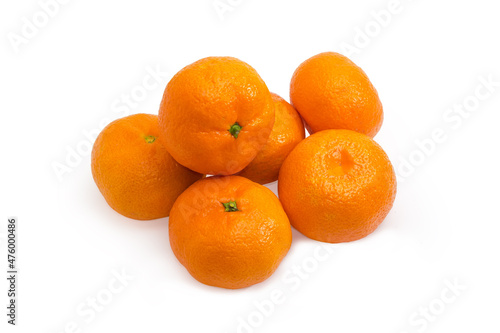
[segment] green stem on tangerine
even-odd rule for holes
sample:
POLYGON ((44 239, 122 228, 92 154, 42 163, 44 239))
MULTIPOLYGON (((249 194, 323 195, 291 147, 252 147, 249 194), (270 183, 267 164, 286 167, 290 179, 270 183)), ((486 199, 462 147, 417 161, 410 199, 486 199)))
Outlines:
POLYGON ((154 136, 145 136, 145 138, 144 138, 147 143, 153 143, 156 139, 156 137, 154 136))
POLYGON ((238 210, 237 206, 236 201, 230 201, 226 203, 222 203, 225 209, 225 212, 233 212, 238 211, 238 210))
POLYGON ((240 126, 238 122, 236 122, 230 127, 229 131, 234 138, 238 138, 238 136, 242 128, 242 126, 240 126))

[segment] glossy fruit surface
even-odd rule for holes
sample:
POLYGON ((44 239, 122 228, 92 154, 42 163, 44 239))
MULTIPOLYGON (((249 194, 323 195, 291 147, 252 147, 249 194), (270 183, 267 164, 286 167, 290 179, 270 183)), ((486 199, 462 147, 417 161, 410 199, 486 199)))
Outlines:
POLYGON ((317 55, 303 62, 296 70, 292 77, 290 89, 290 99, 292 104, 297 110, 305 121, 307 129, 311 134, 325 129, 348 129, 373 137, 377 134, 383 123, 383 108, 376 90, 363 70, 346 57, 340 54, 332 52, 325 52, 317 55))
POLYGON ((92 175, 97 186, 107 202, 115 211, 129 218, 141 220, 149 220, 168 216, 171 208, 177 197, 188 187, 204 176, 188 169, 177 163, 158 140, 159 132, 157 116, 148 114, 136 114, 112 122, 102 130, 95 142, 92 150, 91 163, 92 175))
POLYGON ((373 232, 382 222, 392 208, 396 193, 396 177, 390 160, 381 147, 368 136, 350 130, 326 130, 311 135, 296 146, 286 159, 281 168, 278 183, 279 197, 292 225, 307 237, 324 242, 335 243, 353 241, 364 237, 373 232))
POLYGON ((290 247, 292 239, 290 223, 277 197, 266 187, 239 176, 229 176, 227 177, 211 177, 198 181, 181 194, 172 208, 169 224, 169 234, 171 247, 176 257, 195 279, 207 285, 231 289, 244 288, 266 280, 276 269, 290 247))
POLYGON ((167 85, 160 107, 159 115, 162 141, 174 158, 181 164, 197 172, 206 174, 227 175, 239 172, 251 162, 267 141, 274 123, 274 107, 271 95, 265 83, 254 69, 242 61, 235 58, 225 57, 208 57, 200 60, 184 68, 175 75, 167 85))

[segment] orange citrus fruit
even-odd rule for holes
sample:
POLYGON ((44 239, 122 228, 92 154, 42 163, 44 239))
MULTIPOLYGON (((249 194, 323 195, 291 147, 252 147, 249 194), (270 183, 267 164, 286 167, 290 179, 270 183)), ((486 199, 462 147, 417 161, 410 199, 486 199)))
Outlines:
POLYGON ((116 120, 104 128, 94 143, 91 159, 91 166, 93 177, 97 186, 107 202, 115 211, 129 218, 141 220, 149 220, 168 216, 171 208, 177 197, 189 186, 204 176, 194 172, 178 164, 158 141, 159 132, 157 116, 148 114, 137 114, 116 120))
POLYGON ((210 177, 196 182, 178 197, 171 211, 169 223, 169 236, 172 249, 176 257, 195 279, 207 285, 231 289, 244 288, 263 281, 273 274, 291 246, 292 237, 290 223, 277 197, 266 187, 239 176, 229 176, 227 177, 210 177))
POLYGON ((272 93, 273 100, 275 105, 275 122, 268 140, 264 147, 246 168, 241 171, 239 175, 261 184, 269 183, 277 180, 281 165, 290 152, 299 142, 305 138, 305 132, 303 122, 300 116, 292 106, 278 95, 272 93))
POLYGON ((390 160, 382 148, 368 136, 349 130, 326 130, 314 134, 299 143, 286 159, 280 171, 278 185, 279 196, 292 225, 307 237, 324 242, 335 243, 353 241, 364 237, 374 231, 385 218, 392 207, 396 193, 396 176, 390 160))
POLYGON ((267 141, 274 123, 274 107, 271 95, 265 83, 254 69, 242 61, 228 57, 208 57, 200 60, 184 68, 175 75, 167 85, 160 107, 159 115, 161 138, 171 155, 181 164, 195 171, 206 174, 227 175, 239 172, 251 162, 267 141))
POLYGON ((296 70, 291 80, 290 93, 291 102, 303 118, 310 133, 328 129, 348 129, 374 137, 381 127, 383 120, 383 108, 376 90, 363 70, 346 57, 338 53, 326 52, 317 55, 303 62, 296 70))

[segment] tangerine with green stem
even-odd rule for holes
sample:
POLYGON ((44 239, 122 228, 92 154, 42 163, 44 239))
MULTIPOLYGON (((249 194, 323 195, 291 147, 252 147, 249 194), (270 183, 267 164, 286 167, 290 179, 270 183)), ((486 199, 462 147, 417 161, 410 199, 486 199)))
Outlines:
POLYGON ((207 57, 187 66, 178 72, 169 82, 164 93, 159 112, 160 127, 162 135, 161 140, 175 159, 181 164, 199 173, 219 175, 229 175, 239 172, 251 162, 266 143, 274 123, 274 108, 270 92, 262 79, 252 67, 240 60, 229 57, 207 57))
POLYGON ((172 208, 169 224, 169 236, 172 250, 179 261, 195 279, 207 285, 231 289, 243 288, 262 282, 271 276, 290 248, 292 239, 291 228, 288 218, 275 194, 266 187, 239 176, 228 176, 224 177, 211 177, 198 181, 181 194, 172 208))
POLYGON ((114 121, 104 128, 97 138, 94 144, 91 157, 91 167, 94 180, 98 188, 111 208, 123 215, 130 218, 140 220, 150 220, 168 216, 171 208, 177 197, 189 186, 204 176, 182 166, 173 159, 165 148, 159 141, 158 116, 149 114, 136 114, 114 121))

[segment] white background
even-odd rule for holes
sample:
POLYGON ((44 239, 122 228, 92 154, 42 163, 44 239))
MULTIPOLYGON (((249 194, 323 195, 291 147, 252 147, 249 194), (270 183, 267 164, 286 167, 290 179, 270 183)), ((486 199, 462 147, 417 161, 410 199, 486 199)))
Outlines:
POLYGON ((6 325, 6 279, 1 278, 1 331, 54 333, 69 332, 375 332, 500 332, 499 212, 499 160, 500 86, 482 87, 482 78, 500 82, 500 56, 498 6, 491 0, 461 1, 401 0, 395 11, 390 0, 338 1, 307 1, 221 0, 232 8, 220 16, 210 0, 184 1, 70 0, 44 23, 38 1, 2 1, 0 7, 1 43, 0 81, 1 185, 1 270, 6 270, 6 218, 14 214, 19 220, 19 290, 18 327, 6 325), (132 112, 156 113, 166 82, 180 68, 205 56, 224 55, 238 57, 255 67, 271 90, 288 99, 289 81, 294 70, 303 60, 323 51, 345 52, 368 73, 384 104, 385 122, 376 140, 386 149, 399 175, 398 194, 393 210, 379 229, 367 238, 349 244, 327 245, 307 239, 294 230, 292 249, 273 276, 261 284, 241 290, 227 290, 201 285, 175 259, 168 242, 168 218, 147 222, 128 220, 109 208, 95 186, 90 171, 89 148, 91 144, 85 133, 95 136, 103 124, 132 112), (123 108, 122 96, 140 92, 143 80, 156 68, 165 73, 134 107, 123 108), (39 28, 15 48, 11 41, 35 15, 39 28), (134 278, 108 299, 115 274, 124 270, 134 278), (106 303, 93 317, 88 313, 87 300, 97 296, 106 303), (391 8, 393 13, 381 26, 371 14, 391 8), (280 304, 269 305, 271 294, 281 294, 280 304), (428 143, 436 131, 445 138, 436 143, 428 143), (65 165, 67 173, 57 175, 55 166, 65 165), (450 108, 465 104, 463 116, 450 108), (370 36, 364 39, 358 31, 368 29, 370 36), (448 286, 457 283, 462 287, 454 292, 448 286), (346 44, 356 48, 355 53, 347 53, 346 44), (427 142, 423 149, 416 142, 427 142), (83 317, 77 310, 87 310, 83 317))

